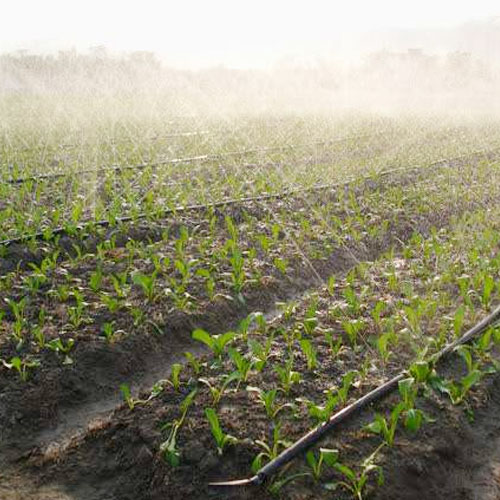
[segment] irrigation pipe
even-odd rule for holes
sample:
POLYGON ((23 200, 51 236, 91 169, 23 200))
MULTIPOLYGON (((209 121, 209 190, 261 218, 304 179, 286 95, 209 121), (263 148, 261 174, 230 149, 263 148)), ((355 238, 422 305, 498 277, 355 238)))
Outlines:
MULTIPOLYGON (((407 376, 407 371, 402 371, 401 373, 374 389, 343 409, 331 416, 329 420, 309 432, 259 470, 252 477, 239 480, 209 483, 213 486, 231 486, 260 485, 286 464, 312 446, 326 434, 356 412, 373 402, 380 399, 397 388, 399 382, 407 376)), ((481 333, 500 319, 500 305, 494 311, 466 332, 463 336, 446 346, 431 358, 434 363, 450 353, 458 346, 468 342, 481 333)))
POLYGON ((164 165, 172 165, 199 162, 207 162, 216 160, 220 158, 235 156, 242 156, 251 154, 282 151, 299 149, 311 146, 322 146, 357 139, 362 139, 385 134, 381 133, 347 136, 335 139, 311 142, 297 145, 277 146, 233 151, 211 154, 207 154, 190 157, 179 158, 160 160, 150 163, 145 163, 134 165, 86 169, 73 172, 51 173, 25 177, 7 179, 0 182, 4 184, 20 185, 29 182, 36 182, 41 180, 52 179, 95 173, 118 172, 126 170, 141 170, 149 167, 153 168, 164 165))
MULTIPOLYGON (((343 182, 320 184, 305 188, 289 189, 275 193, 260 195, 252 197, 233 198, 211 203, 187 205, 161 210, 154 214, 157 218, 179 213, 203 211, 209 209, 254 202, 285 198, 299 194, 346 187, 356 182, 365 181, 379 177, 383 177, 397 173, 404 173, 432 168, 438 166, 444 166, 458 160, 481 155, 485 156, 500 151, 500 147, 490 150, 483 150, 446 159, 437 160, 423 167, 419 166, 403 167, 385 170, 353 178, 343 182)), ((107 227, 116 224, 131 222, 147 218, 154 215, 149 213, 142 213, 132 216, 116 217, 113 222, 109 220, 87 221, 73 228, 77 231, 98 227, 107 227)), ((38 232, 30 234, 24 234, 15 238, 0 241, 0 247, 6 247, 16 244, 25 243, 31 240, 41 240, 47 237, 47 232, 38 232)), ((52 239, 56 236, 66 234, 68 230, 64 227, 58 227, 50 230, 48 240, 52 239)))

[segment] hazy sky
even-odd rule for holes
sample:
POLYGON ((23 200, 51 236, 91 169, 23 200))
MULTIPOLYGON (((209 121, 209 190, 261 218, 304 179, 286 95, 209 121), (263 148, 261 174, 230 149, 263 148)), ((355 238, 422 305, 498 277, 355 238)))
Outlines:
POLYGON ((0 0, 1 11, 0 26, 0 52, 24 48, 36 52, 74 47, 82 50, 94 45, 105 45, 115 51, 148 50, 157 52, 168 62, 179 65, 207 65, 221 63, 236 66, 264 65, 281 56, 297 53, 310 53, 335 50, 341 53, 349 49, 349 45, 360 33, 396 28, 403 30, 429 28, 449 28, 465 22, 500 15, 499 0, 476 0, 472 2, 441 0, 406 1, 402 0, 304 0, 299 2, 290 0, 52 0, 0 0))

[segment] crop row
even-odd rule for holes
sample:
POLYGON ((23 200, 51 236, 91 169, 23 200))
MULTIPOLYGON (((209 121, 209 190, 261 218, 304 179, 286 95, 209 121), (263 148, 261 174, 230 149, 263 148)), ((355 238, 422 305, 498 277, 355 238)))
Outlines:
MULTIPOLYGON (((41 456, 42 467, 57 459, 59 480, 64 480, 65 471, 94 453, 96 444, 112 439, 115 445, 128 444, 107 476, 118 478, 132 468, 140 451, 144 465, 136 472, 136 489, 154 488, 154 494, 172 498, 180 494, 199 499, 215 493, 208 482, 252 474, 311 428, 326 421, 337 410, 408 367, 408 375, 399 383, 399 395, 328 441, 320 450, 313 450, 265 487, 268 493, 291 499, 296 495, 306 498, 326 498, 334 488, 342 499, 344 494, 359 499, 382 477, 380 465, 402 437, 414 435, 437 418, 423 407, 422 398, 434 398, 437 393, 470 413, 469 396, 481 380, 499 369, 494 346, 500 342, 499 328, 491 328, 473 344, 456 349, 460 370, 446 373, 433 363, 433 355, 485 315, 500 298, 500 258, 498 254, 500 214, 499 209, 478 208, 454 219, 449 228, 431 231, 427 238, 415 231, 406 244, 373 262, 360 262, 344 277, 330 277, 325 286, 299 300, 279 304, 281 314, 272 321, 258 311, 251 314, 232 332, 193 331, 192 338, 209 349, 207 356, 186 355, 186 363, 173 365, 168 379, 158 382, 149 394, 132 395, 126 384, 120 387, 126 404, 111 419, 56 454, 41 456), (140 432, 139 439, 130 439, 133 432, 140 432), (145 459, 143 448, 152 450, 145 459)), ((125 499, 138 492, 121 491, 117 482, 117 490, 125 499)), ((102 453, 114 454, 113 447, 102 453)), ((79 472, 84 479, 85 466, 79 472)))
POLYGON ((153 244, 130 240, 125 246, 117 247, 113 237, 97 245, 95 253, 82 252, 76 244, 71 253, 61 258, 59 249, 54 249, 38 264, 30 264, 31 272, 13 271, 0 281, 0 299, 4 305, 0 330, 3 356, 16 354, 27 365, 40 355, 52 350, 64 355, 60 360, 68 362, 76 340, 94 338, 113 344, 131 335, 138 336, 167 330, 174 314, 201 315, 206 308, 226 302, 245 305, 252 297, 258 297, 262 290, 279 287, 283 281, 293 288, 296 283, 322 281, 323 272, 334 264, 339 255, 351 262, 368 258, 371 252, 388 247, 415 230, 425 231, 472 207, 481 206, 482 200, 498 198, 498 183, 485 183, 499 175, 498 164, 479 164, 459 170, 446 170, 444 175, 404 185, 386 183, 383 190, 344 190, 281 200, 269 200, 253 207, 230 207, 221 213, 213 209, 194 219, 187 214, 166 220, 160 240, 153 244), (436 214, 436 207, 441 207, 442 213, 436 214))

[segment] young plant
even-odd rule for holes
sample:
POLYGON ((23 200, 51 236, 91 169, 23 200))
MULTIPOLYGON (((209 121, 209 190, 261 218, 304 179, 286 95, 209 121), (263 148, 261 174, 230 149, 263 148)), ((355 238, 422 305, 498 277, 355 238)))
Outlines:
POLYGON ((333 468, 337 462, 338 463, 339 452, 335 449, 320 448, 318 457, 313 450, 309 450, 306 454, 306 462, 311 470, 311 474, 315 482, 319 481, 321 475, 323 463, 325 463, 333 468))
POLYGON ((216 411, 212 408, 205 408, 205 414, 209 422, 211 431, 216 443, 218 454, 222 456, 225 446, 237 443, 238 439, 233 436, 224 433, 220 425, 218 417, 216 411))
POLYGON ((233 372, 225 377, 224 381, 220 387, 211 384, 210 381, 205 378, 199 378, 198 381, 202 383, 208 387, 212 396, 213 400, 213 405, 216 406, 218 405, 222 397, 231 383, 237 380, 240 381, 240 374, 237 372, 233 372))
POLYGON ((333 332, 332 330, 325 330, 324 334, 332 355, 335 358, 339 353, 342 348, 343 344, 343 341, 342 336, 339 335, 335 340, 333 332))
POLYGON ((155 286, 157 273, 155 270, 150 276, 146 275, 142 273, 138 272, 132 275, 132 279, 134 284, 140 286, 144 294, 149 302, 153 302, 155 298, 155 286))
POLYGON ((309 339, 302 338, 299 343, 304 354, 306 358, 308 371, 309 370, 311 371, 317 368, 317 358, 316 351, 312 343, 309 339))
POLYGON ((255 443, 265 451, 260 452, 254 459, 251 466, 253 472, 256 473, 262 466, 264 459, 271 460, 277 457, 280 452, 280 449, 289 447, 291 443, 281 437, 281 425, 277 423, 273 425, 272 439, 272 443, 268 444, 261 440, 256 440, 255 443))
POLYGON ((126 384, 121 384, 120 387, 120 391, 122 395, 123 398, 127 404, 130 410, 133 410, 138 401, 133 398, 131 394, 130 387, 126 384))
POLYGON ((185 420, 188 411, 193 402, 197 392, 194 388, 180 404, 181 414, 180 418, 172 422, 162 426, 162 431, 170 426, 171 430, 169 436, 160 446, 160 451, 167 462, 173 467, 180 465, 180 460, 181 456, 179 451, 177 448, 177 435, 185 420))
POLYGON ((180 374, 182 370, 183 366, 184 365, 177 363, 173 363, 171 369, 171 376, 170 381, 173 387, 176 391, 179 391, 180 383, 180 374))
POLYGON ((278 375, 283 391, 288 395, 291 389, 292 385, 300 382, 301 378, 300 373, 293 370, 293 359, 291 356, 287 361, 283 367, 277 365, 274 369, 278 375))
POLYGON ((102 332, 104 335, 108 343, 111 344, 114 342, 117 333, 114 328, 114 323, 112 322, 105 322, 102 326, 102 332))
POLYGON ((21 359, 20 357, 16 356, 10 359, 8 363, 4 360, 2 360, 3 366, 10 370, 14 369, 19 375, 19 376, 23 382, 27 381, 30 369, 34 368, 40 365, 40 361, 36 360, 21 359))
POLYGON ((294 407, 291 403, 280 404, 276 402, 278 391, 279 390, 275 388, 267 391, 265 391, 257 387, 247 386, 247 391, 256 393, 258 397, 258 401, 264 406, 266 413, 269 419, 275 420, 279 412, 288 407, 294 407))
POLYGON ((363 321, 358 319, 354 319, 342 322, 342 326, 349 339, 350 342, 353 347, 357 347, 357 341, 359 333, 363 330, 364 326, 365 326, 363 321))
POLYGON ((239 353, 236 349, 229 347, 228 352, 229 352, 229 356, 236 368, 237 372, 239 376, 240 382, 246 382, 250 373, 252 366, 252 362, 244 357, 243 355, 239 353))
POLYGON ((198 360, 196 356, 195 356, 190 352, 185 352, 184 355, 193 370, 194 374, 197 376, 200 374, 201 370, 201 364, 198 360))
POLYGON ((63 354, 64 356, 63 364, 72 364, 73 362, 69 354, 75 343, 74 339, 70 338, 64 343, 63 339, 59 338, 53 339, 46 344, 47 347, 56 353, 63 354))
POLYGON ((358 470, 348 467, 348 466, 337 461, 332 461, 336 458, 334 454, 330 459, 332 467, 343 476, 343 480, 336 483, 331 483, 326 485, 327 489, 334 490, 339 486, 343 487, 350 492, 353 496, 359 500, 363 500, 363 492, 370 476, 373 472, 377 474, 377 481, 378 485, 382 485, 384 480, 382 467, 375 464, 376 456, 384 445, 383 442, 373 453, 362 462, 358 470))
POLYGON ((228 332, 223 334, 217 335, 211 335, 207 332, 201 329, 195 329, 192 334, 192 338, 199 341, 203 343, 210 348, 216 358, 221 361, 226 347, 234 338, 237 335, 233 332, 228 332))
POLYGON ((390 358, 392 354, 390 349, 390 345, 397 342, 397 336, 393 331, 389 331, 382 334, 377 338, 376 343, 377 349, 381 357, 384 364, 386 364, 390 358))
POLYGON ((266 364, 270 354, 273 340, 274 340, 274 331, 267 338, 265 344, 260 343, 254 339, 249 339, 248 344, 253 356, 253 366, 259 373, 263 369, 266 364))
POLYGON ((400 416, 405 408, 404 403, 400 402, 391 410, 390 417, 388 420, 381 414, 377 413, 373 422, 364 427, 365 429, 373 433, 382 435, 385 443, 392 447, 394 443, 395 434, 400 416))

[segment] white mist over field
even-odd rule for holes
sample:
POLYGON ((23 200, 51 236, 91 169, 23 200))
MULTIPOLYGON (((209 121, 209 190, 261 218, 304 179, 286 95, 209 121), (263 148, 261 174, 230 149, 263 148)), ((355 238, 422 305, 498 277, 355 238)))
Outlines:
POLYGON ((124 98, 138 100, 131 108, 154 111, 160 110, 182 115, 235 113, 364 111, 389 113, 398 112, 447 113, 465 115, 499 114, 500 66, 500 18, 494 15, 500 11, 493 1, 479 1, 472 5, 425 1, 411 5, 391 0, 379 2, 331 2, 316 0, 308 2, 262 1, 247 3, 226 0, 173 2, 144 1, 68 2, 53 0, 42 2, 21 0, 5 7, 0 40, 0 90, 4 95, 37 94, 57 96, 57 107, 66 113, 74 106, 73 99, 91 96, 107 100, 106 106, 124 105, 124 98))

